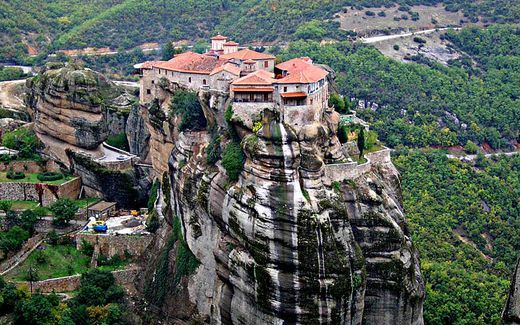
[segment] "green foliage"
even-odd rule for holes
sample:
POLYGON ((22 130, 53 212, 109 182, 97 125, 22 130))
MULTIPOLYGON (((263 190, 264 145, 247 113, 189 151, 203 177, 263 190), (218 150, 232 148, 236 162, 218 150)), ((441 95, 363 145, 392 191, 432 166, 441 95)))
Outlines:
POLYGON ((237 181, 242 170, 245 160, 245 158, 239 143, 234 142, 230 142, 225 148, 222 154, 222 165, 226 170, 229 180, 233 182, 237 181))
POLYGON ((341 114, 347 113, 344 99, 340 95, 336 93, 332 93, 329 98, 329 99, 328 103, 329 107, 335 107, 336 111, 341 114))
POLYGON ((125 151, 129 151, 129 146, 126 135, 124 132, 118 134, 110 136, 107 138, 106 143, 109 145, 125 151))
MULTIPOLYGON (((359 116, 372 123, 372 127, 379 135, 382 141, 391 146, 403 145, 416 147, 433 146, 449 146, 466 143, 467 139, 477 143, 489 142, 495 149, 504 146, 507 140, 517 139, 520 122, 515 113, 519 110, 520 101, 515 94, 520 93, 520 79, 517 56, 515 49, 520 48, 520 42, 514 37, 506 36, 515 33, 515 27, 504 26, 501 33, 496 33, 495 43, 487 42, 479 43, 479 52, 489 54, 497 43, 505 55, 490 57, 482 75, 476 76, 470 71, 460 67, 446 67, 436 64, 427 66, 411 63, 401 63, 385 57, 375 49, 367 45, 342 42, 326 45, 311 41, 299 41, 291 43, 281 54, 282 60, 305 55, 312 57, 315 62, 329 65, 338 73, 337 84, 342 94, 360 100, 374 102, 381 106, 376 111, 366 110, 357 112, 359 116), (457 117, 458 123, 451 117, 447 113, 457 117), (439 127, 439 120, 444 124, 443 128, 439 127), (463 122, 467 127, 462 127, 463 122)), ((471 37, 467 36, 465 42, 470 43, 471 37)))
POLYGON ((10 132, 5 132, 2 137, 2 143, 5 147, 16 150, 19 150, 19 156, 22 158, 30 158, 34 156, 36 150, 40 148, 40 143, 34 132, 26 128, 22 127, 10 132))
POLYGON ((43 182, 59 180, 64 178, 64 175, 60 173, 54 172, 45 172, 38 174, 37 178, 39 178, 37 179, 43 182))
POLYGON ((469 154, 475 154, 479 151, 479 147, 474 143, 470 140, 469 139, 466 143, 465 147, 464 145, 464 150, 469 154))
POLYGON ((6 67, 0 66, 0 81, 14 80, 21 79, 26 76, 21 68, 10 67, 6 67))
POLYGON ((84 239, 81 240, 80 252, 86 256, 90 257, 93 255, 94 251, 94 245, 84 239))
POLYGON ((213 165, 220 159, 221 153, 221 148, 220 144, 221 140, 221 138, 215 131, 215 133, 205 150, 206 154, 206 160, 209 165, 213 165))
POLYGON ((62 198, 53 203, 49 208, 54 215, 53 224, 59 226, 63 226, 68 224, 70 220, 72 220, 78 210, 78 207, 75 202, 71 200, 66 198, 62 198))
POLYGON ((157 211, 154 208, 153 210, 149 210, 149 215, 146 221, 146 231, 151 232, 149 233, 154 233, 159 229, 160 225, 160 224, 157 211))
POLYGON ((30 236, 29 232, 18 226, 14 226, 7 231, 0 232, 0 249, 5 253, 12 252, 16 251, 22 247, 23 242, 25 242, 30 236))
POLYGON ((359 156, 360 158, 363 157, 363 153, 365 149, 365 133, 364 128, 361 128, 361 129, 357 137, 357 144, 359 152, 359 156))
POLYGON ((324 37, 326 33, 326 29, 322 25, 324 24, 318 20, 310 20, 299 25, 296 30, 294 35, 298 39, 307 39, 320 40, 324 37))
POLYGON ((340 124, 339 128, 338 126, 338 135, 337 133, 338 139, 342 144, 348 142, 348 132, 349 130, 347 126, 343 124, 340 124))
POLYGON ((25 178, 25 174, 22 172, 13 172, 15 171, 12 168, 6 173, 6 177, 7 179, 16 180, 24 179, 25 178))
POLYGON ((520 194, 520 156, 498 157, 491 160, 485 158, 485 167, 476 169, 455 159, 448 159, 444 152, 403 151, 393 159, 402 176, 403 199, 414 244, 421 253, 421 269, 426 281, 427 296, 424 311, 426 324, 491 324, 498 323, 509 285, 510 271, 504 265, 511 267, 515 264, 520 245, 520 209, 516 201, 520 194), (476 245, 467 244, 460 240, 460 233, 476 245), (493 258, 488 260, 485 256, 493 258))
POLYGON ((14 324, 21 324, 34 325, 45 324, 57 323, 56 315, 53 314, 53 310, 58 306, 59 300, 57 299, 51 299, 41 294, 38 293, 31 296, 29 299, 20 301, 16 306, 14 313, 14 324))
POLYGON ((160 186, 160 184, 159 180, 155 180, 152 185, 151 190, 150 188, 150 193, 147 206, 148 210, 149 211, 155 210, 154 209, 155 203, 157 199, 158 195, 158 190, 160 186))
POLYGON ((1 276, 0 278, 0 315, 4 316, 9 313, 12 313, 16 305, 16 303, 20 301, 26 297, 24 292, 16 288, 16 287, 13 283, 9 283, 5 281, 1 276))
POLYGON ((5 213, 10 210, 13 204, 13 202, 9 200, 0 200, 0 211, 3 211, 5 213))
POLYGON ((168 42, 163 46, 162 51, 162 59, 163 61, 167 61, 173 58, 175 54, 175 50, 172 43, 170 42, 168 42))
POLYGON ((184 90, 177 90, 174 95, 170 106, 172 114, 178 115, 181 117, 181 121, 178 126, 180 131, 194 131, 203 130, 206 126, 206 121, 197 93, 192 91, 184 90))

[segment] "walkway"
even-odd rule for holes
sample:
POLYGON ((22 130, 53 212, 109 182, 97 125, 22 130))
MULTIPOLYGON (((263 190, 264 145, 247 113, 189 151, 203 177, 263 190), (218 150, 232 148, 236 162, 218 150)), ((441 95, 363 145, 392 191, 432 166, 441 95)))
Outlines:
MULTIPOLYGON (((450 29, 451 28, 439 28, 437 29, 431 29, 413 32, 387 35, 380 36, 368 37, 364 38, 364 37, 360 38, 360 41, 367 44, 379 42, 388 40, 393 39, 405 37, 414 35, 427 34, 437 31, 442 31, 450 29)), ((459 30, 461 28, 452 28, 455 30, 459 30)))
MULTIPOLYGON (((468 161, 474 161, 477 157, 479 155, 474 154, 468 155, 464 155, 460 156, 451 154, 447 154, 447 157, 451 159, 456 159, 468 161)), ((500 153, 502 152, 496 153, 484 154, 485 157, 488 158, 495 156, 499 156, 501 155, 508 156, 512 156, 520 152, 520 151, 513 151, 511 152, 506 152, 500 153)))

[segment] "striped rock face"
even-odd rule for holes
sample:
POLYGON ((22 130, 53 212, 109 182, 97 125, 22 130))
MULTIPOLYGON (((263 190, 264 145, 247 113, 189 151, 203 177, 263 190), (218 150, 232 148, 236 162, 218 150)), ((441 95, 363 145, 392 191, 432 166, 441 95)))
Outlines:
MULTIPOLYGON (((222 147, 232 141, 239 142, 246 159, 237 182, 230 181, 220 159, 214 166, 207 163, 207 144, 216 136, 204 131, 174 134, 174 147, 169 156, 168 169, 163 178, 168 184, 161 209, 167 222, 178 220, 182 240, 200 263, 196 270, 170 288, 163 301, 155 304, 164 319, 199 319, 221 324, 423 324, 422 305, 424 298, 424 287, 416 251, 409 237, 401 201, 398 173, 389 159, 368 161, 352 178, 327 179, 325 169, 332 164, 344 164, 346 168, 358 168, 349 164, 335 133, 339 119, 336 113, 328 112, 298 128, 290 126, 276 107, 255 107, 255 116, 247 120, 243 112, 233 111, 228 125, 220 118, 230 102, 223 98, 215 99, 210 91, 200 96, 208 121, 215 121, 222 147), (180 314, 178 301, 191 315, 180 314)), ((142 276, 143 288, 152 283, 157 270, 157 258, 164 249, 168 233, 175 232, 167 225, 162 228, 146 262, 150 269, 142 276)), ((176 270, 179 260, 171 261, 170 270, 176 270)), ((169 283, 175 278, 174 271, 170 271, 169 283)))

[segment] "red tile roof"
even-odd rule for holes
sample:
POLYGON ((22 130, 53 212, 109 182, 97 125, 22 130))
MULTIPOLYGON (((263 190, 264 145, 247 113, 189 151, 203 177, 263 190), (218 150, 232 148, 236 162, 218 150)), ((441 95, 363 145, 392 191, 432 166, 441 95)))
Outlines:
POLYGON ((312 64, 310 58, 296 58, 276 65, 276 69, 277 68, 281 70, 287 71, 288 75, 287 76, 277 80, 278 83, 313 83, 318 81, 324 78, 328 75, 327 71, 312 64))
POLYGON ((216 68, 223 64, 226 61, 220 60, 216 56, 211 56, 195 53, 189 51, 178 55, 168 61, 156 61, 153 65, 154 67, 163 69, 168 70, 182 72, 204 74, 209 74, 216 68))
POLYGON ((223 46, 238 46, 239 44, 233 41, 229 41, 225 43, 224 42, 223 46))
POLYGON ((258 70, 254 72, 243 77, 237 79, 231 84, 234 86, 241 86, 262 85, 272 85, 275 80, 273 77, 273 74, 267 71, 263 70, 258 70))
POLYGON ((230 53, 219 56, 223 59, 238 59, 244 61, 249 59, 254 60, 258 60, 275 59, 275 57, 271 55, 254 51, 249 49, 244 49, 233 53, 230 53))
POLYGON ((211 38, 211 40, 227 40, 227 37, 223 36, 219 34, 211 38))
POLYGON ((214 69, 210 74, 211 75, 217 74, 218 73, 222 71, 226 71, 233 74, 237 76, 240 76, 241 70, 237 65, 230 63, 226 63, 214 69))
POLYGON ((298 98, 307 97, 307 94, 304 92, 289 92, 285 93, 281 93, 280 96, 284 98, 298 98))

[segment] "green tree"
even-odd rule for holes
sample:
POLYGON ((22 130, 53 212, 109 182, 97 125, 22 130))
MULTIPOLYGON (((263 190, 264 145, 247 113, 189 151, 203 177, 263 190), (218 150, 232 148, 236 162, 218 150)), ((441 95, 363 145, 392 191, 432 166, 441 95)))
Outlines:
POLYGON ((172 43, 170 42, 168 42, 163 46, 162 51, 162 59, 163 61, 167 61, 173 58, 175 54, 175 50, 172 43))
POLYGON ((45 296, 38 293, 33 295, 27 300, 22 300, 17 304, 14 312, 14 316, 15 324, 33 325, 48 324, 52 324, 54 319, 52 311, 53 306, 50 300, 45 296))
POLYGON ((325 36, 326 32, 325 28, 322 26, 322 22, 318 20, 310 20, 299 25, 295 32, 295 37, 301 39, 306 39, 321 40, 325 36))
POLYGON ((241 148, 239 143, 234 142, 230 142, 225 148, 222 155, 222 166, 226 169, 228 176, 229 180, 233 182, 237 181, 242 170, 245 159, 244 155, 241 148))
POLYGON ((12 201, 8 200, 0 200, 0 211, 3 211, 5 213, 10 210, 13 204, 12 201))
POLYGON ((479 151, 479 147, 473 142, 470 140, 469 139, 466 143, 465 147, 464 145, 464 150, 469 154, 475 154, 479 151))
POLYGON ((345 102, 341 95, 340 95, 336 93, 332 93, 329 98, 329 102, 328 103, 330 107, 335 107, 336 111, 341 114, 346 113, 345 104, 345 102))
POLYGON ((71 200, 66 198, 62 198, 53 203, 49 208, 54 215, 53 222, 54 225, 61 226, 67 225, 73 218, 78 211, 78 207, 75 202, 71 200))
POLYGON ((33 210, 26 210, 21 213, 20 218, 20 226, 31 234, 34 232, 34 228, 37 221, 38 221, 39 217, 33 210))
POLYGON ((363 156, 363 154, 365 147, 365 135, 364 128, 361 128, 358 134, 357 139, 357 144, 359 151, 359 156, 360 160, 363 156))
POLYGON ((184 131, 188 130, 193 131, 202 130, 205 128, 207 123, 205 118, 204 113, 196 92, 185 90, 180 90, 175 93, 172 99, 170 107, 172 113, 181 116, 181 121, 178 127, 180 131, 184 131))

